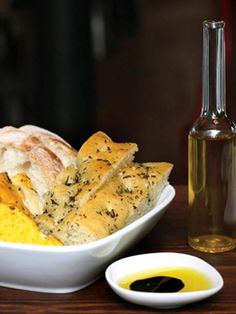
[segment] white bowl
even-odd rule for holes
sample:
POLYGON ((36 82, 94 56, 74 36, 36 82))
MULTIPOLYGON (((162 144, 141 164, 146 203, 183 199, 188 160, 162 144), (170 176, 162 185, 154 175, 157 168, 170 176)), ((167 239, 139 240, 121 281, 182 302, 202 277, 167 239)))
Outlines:
POLYGON ((163 214, 175 195, 175 189, 170 185, 165 187, 157 204, 153 209, 137 220, 113 234, 103 239, 90 243, 78 246, 68 246, 60 247, 20 244, 0 242, 0 285, 3 286, 27 290, 54 293, 67 293, 81 289, 95 281, 104 271, 111 262, 118 258, 145 236, 158 221, 163 214))
POLYGON ((143 254, 124 258, 115 262, 108 267, 105 273, 106 279, 109 285, 115 293, 116 293, 122 298, 130 302, 141 305, 148 306, 153 308, 168 309, 180 307, 190 303, 199 301, 209 297, 218 292, 223 286, 223 279, 216 269, 201 259, 197 257, 190 255, 178 253, 152 253, 148 254, 143 254), (211 281, 212 285, 211 289, 187 292, 163 293, 141 292, 123 288, 119 285, 119 281, 127 275, 152 269, 171 267, 177 267, 186 267, 197 270, 205 275, 211 281))

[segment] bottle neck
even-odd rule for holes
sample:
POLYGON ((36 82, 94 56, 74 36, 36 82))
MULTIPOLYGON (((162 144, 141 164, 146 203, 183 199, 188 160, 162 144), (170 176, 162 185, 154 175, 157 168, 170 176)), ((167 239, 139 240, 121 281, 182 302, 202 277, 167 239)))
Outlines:
POLYGON ((224 29, 224 21, 205 21, 203 24, 203 72, 202 105, 202 110, 201 115, 204 116, 219 117, 226 114, 225 93, 225 52, 224 29))

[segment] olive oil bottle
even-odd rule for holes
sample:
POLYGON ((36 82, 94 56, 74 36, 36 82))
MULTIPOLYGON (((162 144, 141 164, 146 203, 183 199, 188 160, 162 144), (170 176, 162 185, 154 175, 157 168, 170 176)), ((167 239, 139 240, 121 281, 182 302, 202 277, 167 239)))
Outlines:
POLYGON ((189 133, 188 154, 188 197, 189 201, 188 218, 188 242, 191 247, 197 250, 213 253, 227 251, 235 248, 236 229, 236 129, 235 124, 226 116, 225 91, 225 59, 224 26, 226 24, 222 21, 203 21, 203 66, 202 107, 201 114, 192 127, 189 133))

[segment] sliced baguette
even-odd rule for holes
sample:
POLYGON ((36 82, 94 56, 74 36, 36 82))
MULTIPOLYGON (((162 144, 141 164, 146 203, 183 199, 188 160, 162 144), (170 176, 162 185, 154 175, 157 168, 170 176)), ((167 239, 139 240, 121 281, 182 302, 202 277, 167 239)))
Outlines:
POLYGON ((122 228, 135 219, 141 216, 152 208, 155 204, 164 188, 168 182, 168 177, 172 169, 172 164, 166 163, 145 163, 143 164, 133 163, 121 170, 119 174, 114 177, 106 184, 83 206, 79 210, 71 209, 63 219, 59 221, 51 233, 66 245, 77 245, 97 240, 107 236, 122 228))

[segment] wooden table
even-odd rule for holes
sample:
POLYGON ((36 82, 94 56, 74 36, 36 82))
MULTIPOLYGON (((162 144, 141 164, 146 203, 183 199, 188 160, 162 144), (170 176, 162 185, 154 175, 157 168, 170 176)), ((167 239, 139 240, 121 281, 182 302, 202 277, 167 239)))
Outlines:
POLYGON ((80 291, 68 294, 48 294, 24 291, 5 288, 0 288, 0 313, 28 313, 32 314, 45 313, 61 313, 65 314, 70 313, 82 313, 103 314, 108 313, 117 314, 123 313, 127 314, 148 313, 171 313, 175 312, 182 313, 226 313, 224 314, 236 313, 236 250, 227 253, 213 254, 203 253, 192 250, 186 243, 186 224, 187 202, 187 188, 184 186, 176 186, 176 196, 174 200, 163 217, 156 226, 143 241, 138 244, 129 254, 130 255, 148 252, 178 252, 191 254, 200 257, 213 265, 223 276, 225 283, 223 289, 217 294, 209 299, 174 310, 156 310, 132 304, 125 301, 118 297, 108 286, 103 277, 90 286, 80 291))

